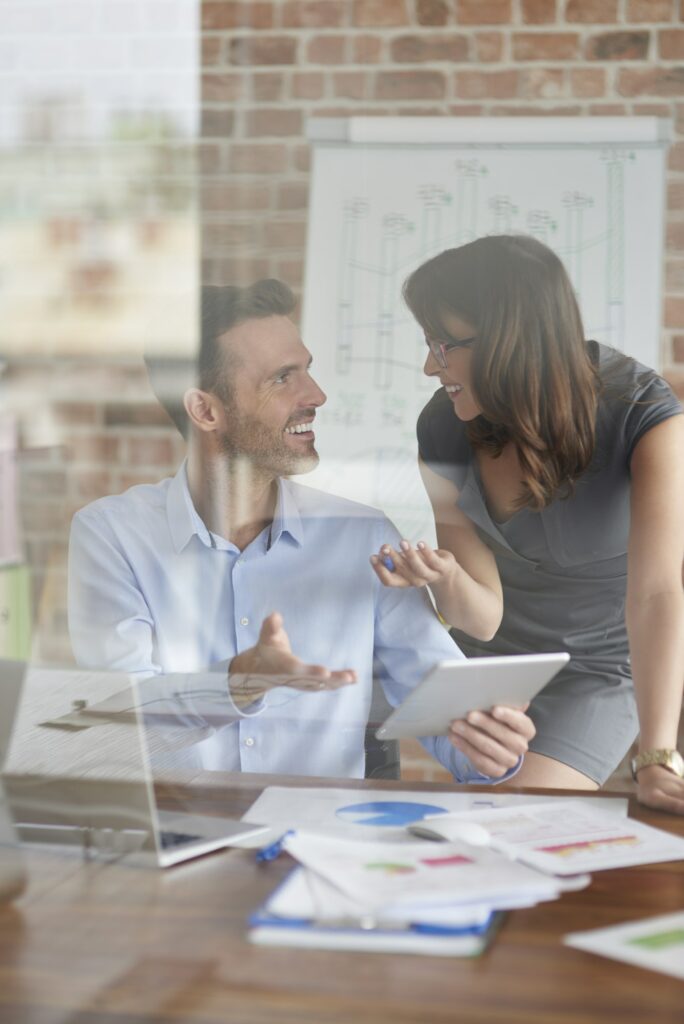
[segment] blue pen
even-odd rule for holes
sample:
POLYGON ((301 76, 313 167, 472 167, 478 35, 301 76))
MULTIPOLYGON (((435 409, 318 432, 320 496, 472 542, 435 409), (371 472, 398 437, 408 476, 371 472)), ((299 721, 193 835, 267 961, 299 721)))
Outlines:
POLYGON ((267 863, 274 860, 279 856, 283 849, 284 841, 290 836, 294 834, 294 830, 288 830, 273 842, 258 850, 256 854, 256 861, 259 863, 267 863))
POLYGON ((396 568, 394 563, 392 559, 389 555, 383 555, 381 559, 382 563, 390 572, 394 572, 396 568))

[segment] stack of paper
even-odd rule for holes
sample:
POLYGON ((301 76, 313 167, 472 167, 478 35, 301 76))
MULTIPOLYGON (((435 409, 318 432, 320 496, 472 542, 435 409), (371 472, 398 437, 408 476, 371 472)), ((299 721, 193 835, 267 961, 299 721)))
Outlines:
POLYGON ((251 919, 250 938, 253 942, 323 948, 338 948, 412 952, 442 955, 474 955, 483 949, 496 921, 496 911, 530 905, 558 897, 562 883, 490 850, 459 843, 430 844, 353 841, 298 832, 284 838, 283 846, 301 865, 251 919))

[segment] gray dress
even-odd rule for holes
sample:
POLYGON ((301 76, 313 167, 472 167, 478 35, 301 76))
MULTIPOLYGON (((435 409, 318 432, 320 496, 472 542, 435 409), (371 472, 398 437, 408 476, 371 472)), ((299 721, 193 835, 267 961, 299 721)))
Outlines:
POLYGON ((564 650, 571 654, 570 664, 534 699, 529 711, 538 731, 529 748, 571 766, 601 784, 606 780, 629 748, 638 731, 625 620, 628 539, 630 516, 630 458, 635 445, 647 430, 683 410, 667 383, 652 371, 605 346, 587 342, 606 386, 597 411, 595 455, 570 498, 555 500, 540 513, 525 507, 504 523, 494 521, 487 508, 477 464, 463 423, 458 419, 444 390, 440 388, 423 410, 417 423, 420 455, 429 468, 452 481, 459 490, 458 506, 473 521, 482 540, 495 556, 503 587, 504 610, 502 624, 491 642, 478 641, 455 629, 452 636, 468 657, 564 650))

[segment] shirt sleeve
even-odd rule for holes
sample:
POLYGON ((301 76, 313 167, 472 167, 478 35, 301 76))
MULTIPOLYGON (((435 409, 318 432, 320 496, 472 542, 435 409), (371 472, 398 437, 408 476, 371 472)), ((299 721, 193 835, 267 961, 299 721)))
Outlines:
MULTIPOLYGON (((394 707, 399 705, 438 661, 465 657, 438 618, 425 589, 397 589, 385 587, 377 581, 375 625, 375 655, 378 674, 389 703, 394 707)), ((453 776, 457 782, 485 784, 504 782, 518 771, 522 760, 504 776, 494 779, 479 773, 465 756, 452 745, 447 737, 426 737, 420 741, 428 753, 439 761, 453 776)), ((386 519, 382 541, 396 546, 400 539, 396 529, 386 519)))
POLYGON ((643 367, 639 368, 644 371, 636 386, 632 400, 626 404, 626 410, 623 425, 623 443, 628 465, 635 448, 641 437, 656 425, 671 417, 682 413, 682 405, 667 382, 661 377, 643 367))

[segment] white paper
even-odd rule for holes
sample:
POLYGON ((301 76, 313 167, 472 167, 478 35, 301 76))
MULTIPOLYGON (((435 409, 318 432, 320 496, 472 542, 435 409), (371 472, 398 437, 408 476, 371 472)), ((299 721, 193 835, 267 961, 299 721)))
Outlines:
POLYGON ((563 941, 568 946, 664 973, 684 980, 684 910, 679 912, 606 928, 568 934, 563 941))
POLYGON ((305 867, 323 878, 372 914, 379 914, 389 907, 402 907, 409 915, 423 908, 486 903, 498 909, 502 901, 507 907, 512 896, 534 901, 553 898, 560 892, 555 880, 521 864, 513 862, 491 850, 477 849, 462 843, 388 842, 360 842, 297 832, 284 839, 284 848, 305 867))
MULTIPOLYGON (((628 818, 620 818, 602 813, 600 806, 589 806, 577 800, 571 799, 565 802, 555 801, 514 809, 502 808, 470 812, 462 815, 462 820, 479 823, 489 832, 492 846, 542 871, 558 875, 568 875, 627 866, 684 859, 684 839, 628 818)), ((437 826, 438 821, 430 822, 431 827, 437 826)))
MULTIPOLYGON (((498 792, 439 792, 360 789, 310 788, 272 786, 266 788, 244 816, 248 820, 271 826, 274 839, 289 829, 317 832, 323 835, 373 841, 412 842, 416 840, 406 832, 406 824, 433 814, 483 810, 500 807, 517 807, 549 802, 548 798, 498 792)), ((574 801, 590 806, 596 804, 607 814, 627 816, 627 801, 622 798, 587 797, 574 801)), ((560 797, 557 803, 564 806, 569 799, 560 797)))

